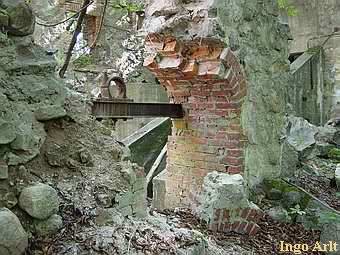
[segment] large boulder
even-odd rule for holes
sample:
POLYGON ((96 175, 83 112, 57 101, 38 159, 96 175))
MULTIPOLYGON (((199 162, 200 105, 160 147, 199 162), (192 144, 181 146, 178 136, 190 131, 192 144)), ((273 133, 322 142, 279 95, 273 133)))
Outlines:
POLYGON ((2 16, 6 11, 8 18, 8 25, 4 27, 8 32, 8 34, 16 36, 24 36, 28 35, 33 34, 35 25, 35 18, 31 9, 27 3, 23 0, 0 0, 0 5, 2 16))
POLYGON ((247 198, 247 194, 245 190, 244 181, 243 177, 240 174, 230 175, 214 171, 206 176, 204 180, 203 189, 202 193, 200 197, 200 205, 198 208, 198 213, 200 217, 208 222, 214 217, 214 210, 226 208, 231 209, 235 209, 247 207, 249 203, 247 198))
POLYGON ((198 204, 197 213, 200 218, 208 223, 208 226, 210 230, 221 232, 228 232, 232 231, 242 234, 254 235, 259 229, 257 223, 263 216, 263 212, 254 204, 249 201, 245 186, 244 178, 240 174, 231 175, 214 171, 210 173, 204 178, 203 189, 201 194, 198 199, 198 204))
POLYGON ((6 208, 0 208, 0 255, 20 255, 24 252, 28 245, 28 237, 19 220, 16 215, 6 208))
POLYGON ((38 219, 48 219, 51 215, 56 213, 59 209, 59 203, 58 196, 56 190, 48 185, 40 183, 26 188, 21 192, 19 199, 19 204, 20 208, 27 212, 31 217, 38 219))

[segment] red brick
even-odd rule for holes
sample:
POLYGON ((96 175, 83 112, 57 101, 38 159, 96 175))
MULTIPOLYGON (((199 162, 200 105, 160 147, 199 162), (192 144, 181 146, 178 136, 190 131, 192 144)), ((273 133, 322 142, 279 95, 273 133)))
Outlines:
POLYGON ((233 109, 238 107, 238 105, 233 103, 216 103, 216 108, 219 109, 233 109))
POLYGON ((227 220, 228 221, 230 217, 230 211, 226 209, 224 209, 223 212, 223 220, 227 220))
POLYGON ((237 222, 232 223, 232 231, 236 232, 236 231, 239 227, 241 223, 240 221, 235 221, 237 222))
MULTIPOLYGON (((247 224, 249 225, 253 225, 251 229, 249 230, 251 231, 247 231, 248 235, 252 236, 257 235, 255 234, 259 231, 260 227, 256 224, 247 224)), ((248 227, 247 230, 249 229, 248 227)))
POLYGON ((185 77, 189 77, 196 76, 198 73, 198 65, 196 61, 194 60, 190 60, 190 61, 186 63, 186 64, 182 70, 182 71, 185 76, 185 77))
POLYGON ((214 231, 212 232, 217 232, 219 229, 219 224, 217 223, 211 223, 213 224, 209 224, 209 230, 214 231))
POLYGON ((172 92, 172 95, 175 97, 188 97, 192 94, 189 93, 191 92, 187 90, 183 90, 179 91, 176 91, 172 92))
POLYGON ((247 233, 246 231, 248 224, 247 222, 241 222, 239 226, 235 231, 238 233, 243 234, 247 233))
POLYGON ((144 66, 150 69, 151 70, 158 68, 158 66, 155 60, 155 56, 149 56, 145 58, 144 61, 143 66, 144 66))
POLYGON ((175 40, 167 42, 166 41, 164 48, 161 50, 158 51, 162 53, 161 54, 165 56, 169 56, 173 54, 175 54, 179 52, 181 47, 179 42, 175 40))
POLYGON ((248 208, 244 209, 243 209, 241 213, 241 217, 245 219, 248 219, 248 216, 251 210, 248 208))
POLYGON ((233 224, 228 223, 224 223, 222 227, 221 225, 219 232, 228 233, 231 231, 232 225, 233 224))
POLYGON ((214 220, 213 221, 214 223, 219 221, 220 219, 220 218, 222 211, 221 209, 215 209, 214 212, 214 220))
POLYGON ((227 173, 232 174, 241 174, 239 173, 243 172, 243 167, 241 166, 228 166, 227 171, 227 173))

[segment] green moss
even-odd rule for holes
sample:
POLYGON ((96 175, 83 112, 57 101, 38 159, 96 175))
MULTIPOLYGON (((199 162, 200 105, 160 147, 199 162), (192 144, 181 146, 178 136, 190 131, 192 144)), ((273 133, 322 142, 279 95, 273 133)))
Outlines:
POLYGON ((319 53, 321 50, 322 49, 321 46, 317 46, 312 48, 307 49, 307 51, 306 52, 310 54, 314 54, 312 55, 319 53))
POLYGON ((280 190, 282 192, 287 193, 285 192, 296 191, 300 191, 294 187, 291 186, 285 182, 279 179, 271 180, 268 179, 264 181, 265 189, 269 191, 269 190, 274 189, 280 190))
POLYGON ((74 64, 76 68, 81 68, 85 67, 94 63, 94 62, 91 56, 89 55, 84 55, 82 56, 81 56, 74 61, 73 60, 73 64, 74 64))
POLYGON ((311 197, 306 194, 304 194, 303 198, 300 203, 300 207, 302 210, 306 209, 311 199, 311 197))
POLYGON ((328 157, 331 159, 340 160, 340 149, 334 148, 332 148, 328 153, 328 157))

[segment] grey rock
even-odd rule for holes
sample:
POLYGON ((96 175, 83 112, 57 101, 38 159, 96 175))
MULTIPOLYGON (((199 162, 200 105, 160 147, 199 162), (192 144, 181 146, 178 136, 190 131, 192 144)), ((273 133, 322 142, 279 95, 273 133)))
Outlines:
POLYGON ((55 167, 59 167, 64 165, 64 151, 62 147, 60 145, 56 144, 50 144, 52 145, 48 145, 45 152, 45 157, 49 165, 55 167))
POLYGON ((9 210, 5 208, 0 208, 0 255, 19 255, 23 254, 28 245, 28 237, 19 220, 16 215, 9 210))
POLYGON ((62 228, 63 224, 62 217, 56 214, 54 214, 45 220, 35 220, 34 224, 35 230, 37 234, 42 236, 51 234, 55 233, 60 229, 62 228))
POLYGON ((0 144, 8 144, 12 142, 16 137, 15 130, 13 123, 5 121, 4 121, 0 119, 0 144))
POLYGON ((42 121, 46 121, 63 117, 67 114, 65 109, 60 105, 49 105, 47 106, 43 106, 38 108, 34 113, 37 120, 42 121))
POLYGON ((34 30, 35 22, 35 18, 31 9, 27 3, 23 0, 2 0, 0 3, 0 7, 4 9, 7 13, 9 20, 8 26, 5 27, 8 32, 8 34, 16 36, 24 36, 28 35, 33 34, 34 30))
POLYGON ((280 222, 291 222, 291 217, 289 215, 287 210, 281 207, 272 207, 274 208, 270 208, 267 212, 268 215, 273 219, 280 222))
POLYGON ((10 209, 16 206, 18 202, 18 200, 16 196, 13 192, 9 192, 5 194, 3 198, 4 202, 6 207, 10 209))
POLYGON ((267 193, 267 197, 272 200, 280 200, 282 197, 282 192, 279 190, 274 188, 272 189, 267 193))
MULTIPOLYGON (((325 224, 323 227, 322 232, 321 230, 320 241, 322 243, 327 244, 330 242, 337 243, 339 246, 340 240, 340 224, 338 223, 334 223, 330 224, 325 224)), ((329 252, 327 252, 327 254, 340 255, 340 250, 338 246, 337 249, 338 247, 337 251, 329 252)))
POLYGON ((122 225, 124 220, 124 219, 117 209, 113 208, 101 209, 103 208, 98 208, 96 211, 96 223, 98 226, 113 225, 122 225))
POLYGON ((87 150, 83 149, 79 151, 79 159, 81 163, 86 164, 92 164, 92 158, 90 154, 87 150))
POLYGON ((316 152, 317 152, 317 156, 322 157, 327 157, 330 151, 331 150, 335 148, 335 145, 327 143, 321 143, 317 142, 315 146, 316 152))
POLYGON ((300 203, 303 197, 300 192, 296 191, 290 191, 286 193, 284 193, 283 198, 283 203, 287 209, 292 208, 296 205, 300 203))
POLYGON ((318 131, 316 127, 312 125, 306 120, 302 118, 298 117, 291 117, 293 116, 289 117, 289 125, 290 127, 288 131, 287 138, 288 143, 295 148, 295 150, 299 151, 300 152, 312 145, 316 143, 315 137, 314 137, 317 132, 318 131))
POLYGON ((207 222, 209 222, 213 219, 214 215, 213 216, 214 209, 222 209, 224 208, 233 209, 249 207, 250 204, 248 200, 243 177, 239 174, 231 175, 224 173, 219 173, 215 171, 210 173, 204 178, 203 189, 198 199, 199 203, 197 210, 198 216, 207 222))
POLYGON ((281 176, 285 177, 289 177, 294 176, 296 170, 299 163, 299 156, 298 152, 294 149, 294 147, 290 145, 286 140, 282 145, 282 151, 281 170, 281 176))
POLYGON ((8 167, 6 163, 1 161, 0 162, 0 180, 3 179, 7 179, 8 177, 8 167))
POLYGON ((316 135, 316 140, 321 143, 335 143, 336 145, 340 145, 340 132, 337 128, 327 125, 326 125, 322 127, 318 127, 318 132, 316 135))
POLYGON ((338 164, 335 171, 335 179, 337 187, 337 190, 340 191, 340 164, 338 164))
POLYGON ((19 204, 20 208, 27 212, 31 217, 38 219, 46 219, 57 212, 59 208, 59 202, 57 192, 53 188, 48 185, 40 183, 26 188, 21 192, 19 199, 19 204))

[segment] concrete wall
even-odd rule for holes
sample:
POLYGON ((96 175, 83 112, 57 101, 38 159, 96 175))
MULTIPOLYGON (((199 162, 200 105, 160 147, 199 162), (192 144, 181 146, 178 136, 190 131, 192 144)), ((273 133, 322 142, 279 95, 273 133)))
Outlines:
MULTIPOLYGON (((290 53, 303 52, 310 48, 323 44, 327 39, 327 35, 331 34, 334 30, 336 28, 340 27, 340 1, 336 0, 325 0, 321 1, 317 0, 311 0, 307 1, 303 0, 297 0, 292 4, 297 8, 298 12, 297 16, 292 17, 288 17, 291 32, 294 40, 292 42, 290 46, 290 53)), ((332 112, 336 112, 339 107, 337 104, 340 103, 340 62, 339 58, 340 46, 340 37, 337 35, 328 40, 324 47, 325 60, 324 89, 323 95, 324 107, 324 119, 323 123, 333 116, 332 112)))
MULTIPOLYGON (((151 103, 156 102, 169 102, 165 89, 159 84, 153 83, 145 83, 139 82, 141 83, 127 83, 127 96, 132 99, 136 102, 147 102, 151 103)), ((116 125, 115 130, 119 139, 123 139, 130 135, 134 132, 148 123, 154 119, 152 118, 136 118, 125 121, 121 120, 117 121, 116 125)))
POLYGON ((320 50, 316 51, 307 51, 291 64, 291 71, 293 75, 292 80, 289 84, 288 91, 288 101, 293 109, 294 115, 305 118, 311 123, 316 125, 320 125, 324 123, 324 102, 323 98, 324 90, 324 80, 323 71, 324 65, 323 52, 320 50))

